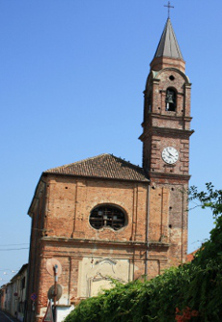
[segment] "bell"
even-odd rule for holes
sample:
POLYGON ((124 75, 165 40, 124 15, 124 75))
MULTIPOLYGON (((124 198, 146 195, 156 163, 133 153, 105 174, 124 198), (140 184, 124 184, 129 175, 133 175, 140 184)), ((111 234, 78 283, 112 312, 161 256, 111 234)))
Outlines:
POLYGON ((171 103, 173 104, 174 103, 173 98, 173 94, 172 93, 168 93, 166 99, 166 103, 172 104, 171 103))

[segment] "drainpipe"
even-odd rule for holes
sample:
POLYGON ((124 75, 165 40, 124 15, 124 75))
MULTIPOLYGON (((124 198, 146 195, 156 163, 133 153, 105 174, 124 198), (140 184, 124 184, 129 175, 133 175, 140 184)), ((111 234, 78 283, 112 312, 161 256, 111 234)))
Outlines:
POLYGON ((54 292, 53 296, 54 306, 54 321, 57 322, 57 308, 56 304, 57 296, 57 292, 58 276, 58 265, 56 265, 53 267, 54 273, 54 292))
POLYGON ((147 189, 147 209, 146 226, 146 244, 145 261, 145 276, 147 277, 145 277, 147 280, 148 272, 148 254, 149 238, 149 221, 150 205, 150 184, 149 182, 147 189))

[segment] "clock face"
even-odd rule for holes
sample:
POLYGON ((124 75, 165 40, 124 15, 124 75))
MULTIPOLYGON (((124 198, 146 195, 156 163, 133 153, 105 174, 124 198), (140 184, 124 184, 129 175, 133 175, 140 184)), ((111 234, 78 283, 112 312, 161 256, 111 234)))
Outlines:
POLYGON ((179 157, 179 152, 173 147, 167 147, 163 149, 162 154, 162 159, 168 164, 172 164, 176 163, 179 157))

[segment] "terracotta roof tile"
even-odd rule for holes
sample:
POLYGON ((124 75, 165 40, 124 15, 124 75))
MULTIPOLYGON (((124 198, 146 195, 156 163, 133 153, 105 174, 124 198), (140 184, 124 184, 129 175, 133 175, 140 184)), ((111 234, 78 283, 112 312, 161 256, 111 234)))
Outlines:
POLYGON ((195 257, 195 255, 199 249, 196 250, 189 254, 187 254, 186 258, 186 262, 191 262, 195 257))
POLYGON ((79 176, 96 177, 103 178, 118 179, 138 181, 150 181, 146 177, 144 171, 141 167, 134 165, 120 158, 114 156, 110 154, 103 154, 98 156, 90 158, 70 164, 50 169, 44 172, 45 173, 61 174, 79 176))

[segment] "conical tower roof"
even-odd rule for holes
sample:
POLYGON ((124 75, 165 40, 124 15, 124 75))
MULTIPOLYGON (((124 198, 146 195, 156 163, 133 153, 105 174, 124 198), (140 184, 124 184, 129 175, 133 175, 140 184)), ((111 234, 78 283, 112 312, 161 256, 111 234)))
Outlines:
POLYGON ((154 57, 167 57, 175 59, 183 59, 183 57, 178 43, 172 26, 170 18, 168 18, 163 31, 162 35, 155 54, 154 57))
POLYGON ((185 62, 182 55, 177 39, 172 26, 170 18, 167 19, 167 20, 156 51, 153 59, 150 65, 153 70, 157 71, 167 67, 174 67, 184 72, 185 70, 185 62))

